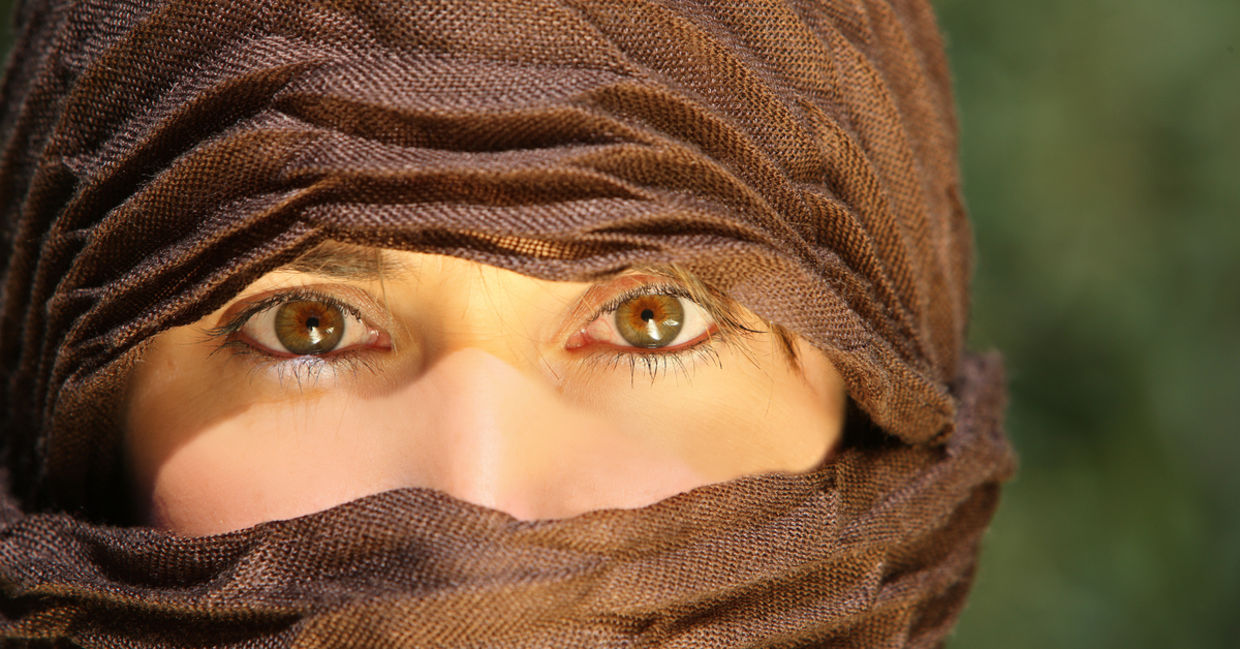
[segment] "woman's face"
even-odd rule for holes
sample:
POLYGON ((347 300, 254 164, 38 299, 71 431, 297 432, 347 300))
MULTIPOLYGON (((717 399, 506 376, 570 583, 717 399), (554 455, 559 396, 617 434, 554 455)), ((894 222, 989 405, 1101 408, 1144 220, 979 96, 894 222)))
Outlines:
POLYGON ((807 471, 825 461, 841 435, 845 398, 842 380, 820 351, 794 337, 791 349, 747 310, 706 296, 663 272, 627 273, 596 283, 551 282, 449 257, 328 244, 255 282, 219 310, 193 324, 168 330, 155 337, 133 377, 127 404, 126 444, 139 504, 153 525, 189 535, 218 533, 317 511, 366 495, 406 486, 430 487, 525 519, 566 517, 593 509, 642 506, 701 485, 765 471, 807 471))

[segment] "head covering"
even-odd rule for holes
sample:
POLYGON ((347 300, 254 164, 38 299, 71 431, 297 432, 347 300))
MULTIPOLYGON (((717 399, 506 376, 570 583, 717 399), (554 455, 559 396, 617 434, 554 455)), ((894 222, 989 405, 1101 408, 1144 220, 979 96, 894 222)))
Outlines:
POLYGON ((936 646, 964 603, 979 543, 1013 459, 999 427, 1004 392, 997 360, 963 354, 971 238, 959 195, 955 126, 947 69, 932 12, 921 0, 392 2, 381 0, 28 0, 17 6, 18 39, 4 78, 0 170, 0 426, 5 474, 0 509, 0 634, 9 639, 66 639, 75 645, 141 647, 936 646), (124 377, 146 340, 163 329, 196 321, 262 275, 326 240, 453 255, 547 279, 592 280, 638 264, 676 262, 769 320, 791 329, 828 354, 874 433, 808 475, 767 474, 706 486, 641 509, 596 511, 560 521, 524 521, 426 489, 390 490, 311 515, 193 540, 141 527, 105 524, 115 490, 124 377))

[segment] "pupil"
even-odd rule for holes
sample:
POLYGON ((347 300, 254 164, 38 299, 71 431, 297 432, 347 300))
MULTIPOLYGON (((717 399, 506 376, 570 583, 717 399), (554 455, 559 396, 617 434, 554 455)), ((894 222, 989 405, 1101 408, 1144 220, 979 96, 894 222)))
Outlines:
POLYGON ((312 329, 319 327, 319 318, 315 316, 311 316, 306 319, 306 327, 312 329))
POLYGON ((654 318, 654 313, 652 309, 645 309, 641 312, 640 316, 642 320, 648 322, 654 318))

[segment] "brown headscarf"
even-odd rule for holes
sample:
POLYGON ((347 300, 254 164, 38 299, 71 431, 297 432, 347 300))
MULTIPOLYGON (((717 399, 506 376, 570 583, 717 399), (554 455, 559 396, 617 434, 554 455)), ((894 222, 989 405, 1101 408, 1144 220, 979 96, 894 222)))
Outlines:
POLYGON ((29 0, 17 6, 19 38, 4 77, 0 171, 0 419, 5 471, 0 515, 0 636, 60 647, 531 647, 936 646, 965 602, 979 541, 1013 461, 999 424, 1003 390, 997 361, 963 355, 971 238, 959 196, 954 121, 947 69, 932 11, 920 0, 399 2, 390 0, 29 0), (548 279, 593 279, 639 264, 676 262, 768 319, 796 332, 829 355, 871 430, 813 473, 760 475, 703 487, 641 509, 599 511, 563 520, 526 522, 422 488, 387 491, 314 514, 213 537, 187 539, 145 528, 105 525, 117 492, 119 429, 114 412, 128 368, 154 333, 199 319, 258 277, 326 240, 454 255, 548 279))

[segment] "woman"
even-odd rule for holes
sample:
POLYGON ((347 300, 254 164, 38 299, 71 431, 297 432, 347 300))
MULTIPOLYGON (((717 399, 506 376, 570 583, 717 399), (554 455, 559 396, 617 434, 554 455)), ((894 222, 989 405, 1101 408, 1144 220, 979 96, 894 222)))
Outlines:
POLYGON ((7 482, 0 553, 6 638, 97 646, 935 646, 964 602, 980 537, 1012 460, 997 425, 1002 390, 995 363, 963 355, 969 245, 954 163, 954 124, 941 45, 924 2, 726 3, 249 3, 187 1, 23 3, 5 88, 3 356, 7 482))

